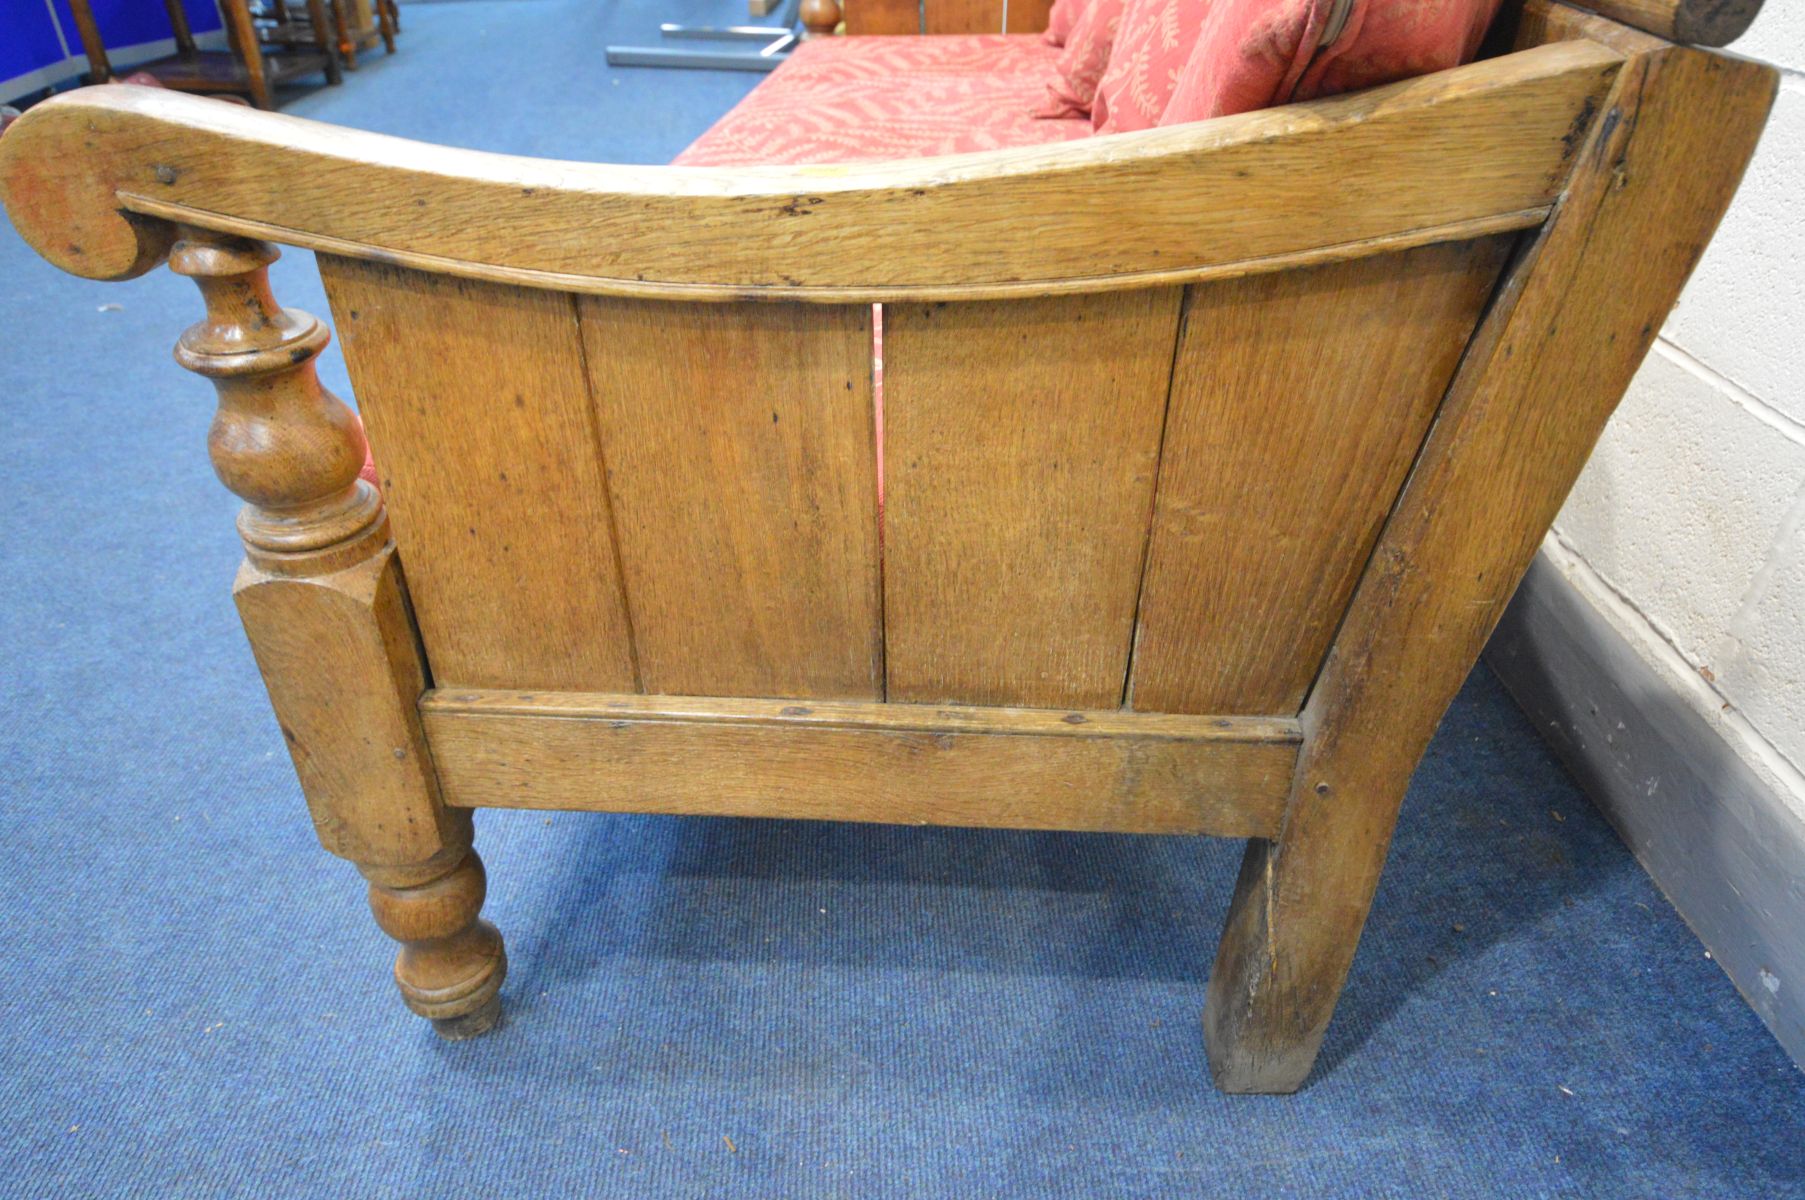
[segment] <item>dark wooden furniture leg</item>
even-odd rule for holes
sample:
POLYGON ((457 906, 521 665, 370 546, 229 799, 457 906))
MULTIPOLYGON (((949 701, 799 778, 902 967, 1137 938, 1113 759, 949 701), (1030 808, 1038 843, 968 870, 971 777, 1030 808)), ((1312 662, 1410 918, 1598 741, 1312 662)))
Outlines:
POLYGON ((346 11, 347 0, 327 0, 335 25, 338 51, 347 70, 356 70, 358 66, 356 54, 356 41, 351 30, 346 11))
POLYGON ((395 15, 397 6, 393 0, 372 0, 386 54, 392 55, 395 51, 395 36, 398 31, 398 23, 395 15))
POLYGON ((267 110, 274 110, 275 106, 272 88, 267 77, 264 60, 247 0, 221 0, 220 6, 235 47, 246 71, 246 87, 256 107, 267 110))
POLYGON ((184 57, 193 57, 198 50, 181 0, 164 0, 178 54, 184 57))
POLYGON ((90 82, 94 84, 106 83, 113 78, 109 58, 88 0, 69 0, 71 10, 84 51, 90 65, 90 82))
POLYGON ((306 0, 310 24, 316 44, 327 56, 324 72, 330 85, 340 85, 343 80, 343 74, 335 51, 324 0, 306 0))

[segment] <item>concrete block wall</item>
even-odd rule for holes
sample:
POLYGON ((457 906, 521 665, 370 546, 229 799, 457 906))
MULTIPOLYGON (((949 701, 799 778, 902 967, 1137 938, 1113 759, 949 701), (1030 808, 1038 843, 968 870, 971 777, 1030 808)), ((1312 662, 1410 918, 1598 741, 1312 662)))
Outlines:
POLYGON ((1725 728, 1805 828, 1805 2, 1768 0, 1753 28, 1730 50, 1775 64, 1784 74, 1775 108, 1741 190, 1556 524, 1556 537, 1567 554, 1550 557, 1582 590, 1607 591, 1614 603, 1601 605, 1650 662, 1673 675, 1690 672, 1709 686, 1705 694, 1676 680, 1675 693, 1709 696, 1719 711, 1701 715, 1725 728))

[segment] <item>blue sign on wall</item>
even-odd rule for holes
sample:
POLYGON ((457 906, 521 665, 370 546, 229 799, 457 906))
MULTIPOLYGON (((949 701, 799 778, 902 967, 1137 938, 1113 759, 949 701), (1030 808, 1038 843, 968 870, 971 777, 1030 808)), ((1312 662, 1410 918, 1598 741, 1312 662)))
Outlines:
MULTIPOLYGON (((23 95, 87 71, 87 65, 68 0, 0 0, 0 102, 23 95)), ((98 28, 116 67, 126 69, 146 56, 139 48, 169 42, 173 35, 165 5, 157 0, 89 0, 98 28)), ((198 38, 221 30, 224 25, 214 0, 182 0, 192 31, 198 38)))
MULTIPOLYGON (((172 33, 164 3, 159 0, 88 0, 102 39, 110 51, 171 38, 172 33)), ((213 0, 184 0, 183 6, 188 15, 192 30, 197 35, 222 28, 222 21, 213 0)), ((71 41, 71 48, 78 56, 81 51, 67 0, 53 0, 57 15, 71 41)))
MULTIPOLYGON (((55 80, 47 76, 39 81, 38 76, 63 64, 70 54, 60 37, 47 0, 0 0, 0 99, 44 86, 55 80), (16 78, 28 81, 13 88, 5 86, 16 78)), ((74 38, 72 26, 68 32, 74 38)))

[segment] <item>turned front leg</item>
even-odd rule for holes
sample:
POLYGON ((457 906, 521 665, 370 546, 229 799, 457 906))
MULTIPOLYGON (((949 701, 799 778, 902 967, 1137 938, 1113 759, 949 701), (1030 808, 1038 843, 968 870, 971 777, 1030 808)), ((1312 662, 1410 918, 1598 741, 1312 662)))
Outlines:
POLYGON ((355 415, 318 383, 313 361, 330 336, 315 317, 274 304, 266 272, 277 251, 262 243, 185 228, 168 257, 173 270, 195 279, 206 301, 207 318, 184 333, 175 352, 180 363, 214 381, 220 404, 209 438, 210 455, 222 483, 248 502, 237 523, 247 551, 233 593, 322 845, 356 864, 371 884, 371 903, 380 927, 402 943, 395 974, 406 1003, 449 1037, 470 1037, 494 1025, 506 965, 499 933, 477 917, 485 894, 482 866, 471 847, 471 814, 443 805, 416 708, 428 676, 380 495, 359 476, 366 447, 355 415))
POLYGON ((401 944, 393 972, 408 1008, 434 1022, 436 1031, 456 1041, 489 1031, 500 1015, 499 990, 507 969, 503 943, 497 927, 479 917, 487 886, 483 863, 473 850, 452 851, 440 862, 409 868, 365 866, 361 869, 370 882, 369 903, 380 928, 401 944))

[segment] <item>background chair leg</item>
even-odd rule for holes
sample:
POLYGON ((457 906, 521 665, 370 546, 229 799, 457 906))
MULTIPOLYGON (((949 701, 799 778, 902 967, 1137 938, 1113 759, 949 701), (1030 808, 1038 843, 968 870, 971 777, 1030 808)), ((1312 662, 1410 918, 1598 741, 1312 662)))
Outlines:
POLYGON ((416 867, 359 866, 370 883, 369 902, 379 927, 402 945, 395 961, 394 976, 409 1009, 431 1020, 437 1033, 450 1041, 481 1036, 496 1024, 501 1010, 499 992, 506 973, 506 955, 501 935, 494 925, 479 918, 486 887, 484 867, 473 849, 453 849, 438 860, 416 867))
POLYGON ((395 36, 398 31, 398 20, 395 15, 397 7, 393 0, 373 0, 381 37, 387 54, 391 55, 395 53, 395 36))
POLYGON ((329 0, 330 13, 335 23, 338 42, 338 49, 344 68, 348 70, 358 70, 355 41, 351 34, 347 13, 347 6, 350 0, 329 0))

